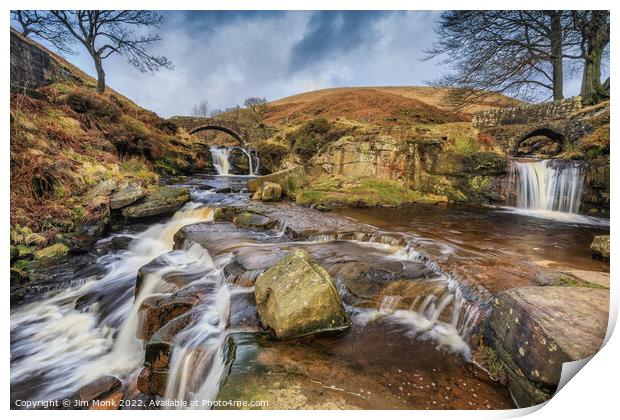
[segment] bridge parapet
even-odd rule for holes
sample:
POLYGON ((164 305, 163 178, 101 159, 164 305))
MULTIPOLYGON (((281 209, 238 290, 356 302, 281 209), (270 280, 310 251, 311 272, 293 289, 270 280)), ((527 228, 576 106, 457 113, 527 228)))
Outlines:
POLYGON ((526 124, 537 124, 553 120, 566 118, 571 114, 582 109, 581 96, 576 96, 571 98, 537 104, 500 108, 482 111, 475 113, 472 120, 472 124, 479 129, 487 129, 505 125, 526 124))
POLYGON ((244 147, 247 143, 247 130, 243 127, 231 121, 228 121, 216 118, 181 116, 175 116, 168 119, 178 127, 184 128, 190 135, 200 131, 209 130, 213 130, 225 132, 233 137, 244 147))

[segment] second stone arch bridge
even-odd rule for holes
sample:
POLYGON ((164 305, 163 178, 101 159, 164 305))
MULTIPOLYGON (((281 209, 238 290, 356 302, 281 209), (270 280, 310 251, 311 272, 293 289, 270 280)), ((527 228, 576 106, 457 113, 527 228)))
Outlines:
POLYGON ((528 140, 537 137, 546 137, 549 141, 557 143, 557 153, 561 152, 577 142, 583 136, 589 134, 592 128, 587 124, 583 124, 585 119, 593 116, 597 113, 605 112, 605 108, 582 109, 581 97, 577 96, 571 98, 544 103, 494 109, 477 112, 473 115, 472 123, 480 133, 491 137, 495 145, 503 150, 506 154, 514 156, 522 154, 521 145, 526 145, 528 140))

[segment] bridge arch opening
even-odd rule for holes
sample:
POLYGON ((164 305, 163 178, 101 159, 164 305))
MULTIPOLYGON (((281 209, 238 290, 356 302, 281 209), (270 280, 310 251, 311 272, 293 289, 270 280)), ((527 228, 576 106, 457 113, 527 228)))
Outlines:
POLYGON ((516 156, 526 156, 549 157, 555 156, 562 151, 565 140, 564 136, 556 131, 548 128, 539 128, 529 132, 518 139, 515 145, 513 154, 516 156))
POLYGON ((211 130, 212 131, 217 131, 225 133, 229 135, 236 140, 239 146, 244 147, 246 144, 245 140, 241 134, 234 130, 228 127, 222 125, 212 124, 201 125, 190 129, 188 133, 192 135, 197 133, 211 130))

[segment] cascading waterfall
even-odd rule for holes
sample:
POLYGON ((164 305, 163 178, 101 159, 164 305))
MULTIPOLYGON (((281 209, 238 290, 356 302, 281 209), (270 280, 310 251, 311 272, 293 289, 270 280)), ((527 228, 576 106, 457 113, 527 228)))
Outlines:
MULTIPOLYGON (((138 310, 142 301, 153 294, 161 292, 162 276, 171 268, 166 266, 148 276, 138 296, 134 299, 134 290, 136 275, 140 267, 173 248, 173 235, 184 225, 212 220, 213 214, 211 209, 191 203, 175 214, 168 222, 154 225, 135 236, 127 250, 102 257, 99 263, 107 267, 107 274, 98 281, 88 281, 81 285, 63 290, 15 310, 11 316, 11 383, 30 379, 38 381, 36 399, 49 399, 67 395, 82 386, 106 374, 124 376, 141 367, 143 360, 143 344, 136 336, 139 320, 138 310), (93 302, 82 309, 75 303, 84 296, 94 296, 93 302)), ((172 257, 171 265, 185 264, 197 260, 196 256, 180 254, 172 257)))
POLYGON ((516 207, 524 209, 573 213, 578 213, 580 205, 584 179, 583 169, 581 162, 571 161, 553 160, 549 159, 540 161, 513 161, 509 184, 516 187, 516 207))
POLYGON ((247 156, 248 160, 249 171, 248 176, 255 176, 260 166, 260 161, 257 155, 256 157, 256 168, 254 168, 254 158, 249 150, 241 147, 212 146, 210 150, 212 157, 213 164, 218 174, 227 176, 230 175, 230 167, 229 158, 231 150, 235 149, 240 151, 247 156))
POLYGON ((229 159, 229 149, 226 147, 211 147, 210 150, 212 156, 213 164, 215 168, 219 175, 229 175, 229 171, 230 167, 228 157, 229 159))

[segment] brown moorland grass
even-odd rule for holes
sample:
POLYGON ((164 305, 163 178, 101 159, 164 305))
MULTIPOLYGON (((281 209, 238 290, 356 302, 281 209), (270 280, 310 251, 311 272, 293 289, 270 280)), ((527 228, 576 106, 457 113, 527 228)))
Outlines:
POLYGON ((341 89, 334 91, 328 91, 323 94, 310 94, 308 100, 296 102, 292 101, 275 101, 270 107, 265 122, 273 124, 287 124, 305 121, 320 117, 332 120, 339 118, 347 118, 381 126, 391 126, 411 124, 439 124, 448 122, 469 121, 469 116, 462 113, 439 108, 415 98, 385 92, 375 89, 361 88, 357 89, 341 89))

